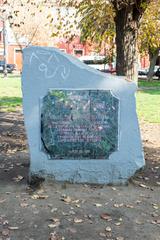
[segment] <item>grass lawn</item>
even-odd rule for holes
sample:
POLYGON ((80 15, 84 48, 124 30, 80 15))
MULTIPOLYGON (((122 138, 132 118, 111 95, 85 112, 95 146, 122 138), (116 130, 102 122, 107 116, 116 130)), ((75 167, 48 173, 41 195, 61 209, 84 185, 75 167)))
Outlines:
POLYGON ((160 88, 160 80, 154 80, 150 82, 145 81, 147 80, 142 80, 142 79, 138 81, 138 86, 140 87, 144 87, 148 88, 149 87, 153 87, 160 88))
MULTIPOLYGON (((160 123, 160 81, 146 82, 145 80, 141 80, 139 83, 140 88, 141 87, 151 87, 150 91, 149 89, 137 92, 137 109, 138 115, 140 119, 149 122, 156 123, 160 123), (151 89, 154 87, 155 87, 155 89, 151 89)), ((0 109, 6 111, 15 111, 17 107, 22 105, 22 101, 21 84, 20 78, 21 77, 10 74, 5 80, 1 74, 0 77, 0 109)))
POLYGON ((3 78, 3 76, 1 73, 0 78, 0 109, 2 110, 11 111, 15 111, 17 107, 22 105, 22 100, 21 85, 21 81, 19 76, 17 76, 10 74, 7 78, 3 78))
POLYGON ((160 123, 160 89, 158 90, 150 90, 138 91, 137 94, 137 112, 140 119, 148 122, 155 123, 160 123))

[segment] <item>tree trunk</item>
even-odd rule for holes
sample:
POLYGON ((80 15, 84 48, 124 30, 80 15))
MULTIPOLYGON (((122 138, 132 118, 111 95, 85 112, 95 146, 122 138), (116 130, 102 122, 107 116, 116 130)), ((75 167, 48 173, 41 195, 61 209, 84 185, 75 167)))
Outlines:
POLYGON ((138 32, 139 22, 140 13, 134 5, 129 5, 125 7, 116 11, 115 23, 116 25, 116 51, 117 55, 116 62, 116 67, 117 75, 124 76, 126 76, 128 80, 137 81, 138 79, 138 66, 137 45, 137 36, 138 32))
POLYGON ((158 47, 157 49, 153 51, 154 50, 149 49, 149 56, 150 64, 149 71, 147 75, 147 77, 148 81, 152 81, 154 74, 154 68, 156 64, 156 61, 158 57, 160 49, 158 47))

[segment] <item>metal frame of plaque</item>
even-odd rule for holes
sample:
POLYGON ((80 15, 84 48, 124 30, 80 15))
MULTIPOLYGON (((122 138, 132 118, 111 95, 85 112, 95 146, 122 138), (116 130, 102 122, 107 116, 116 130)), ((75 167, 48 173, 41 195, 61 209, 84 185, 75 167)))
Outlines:
POLYGON ((41 150, 48 154, 49 159, 100 159, 108 159, 110 154, 118 149, 118 128, 119 106, 119 100, 114 96, 110 90, 69 89, 50 89, 45 97, 41 101, 41 143, 42 141, 41 150))

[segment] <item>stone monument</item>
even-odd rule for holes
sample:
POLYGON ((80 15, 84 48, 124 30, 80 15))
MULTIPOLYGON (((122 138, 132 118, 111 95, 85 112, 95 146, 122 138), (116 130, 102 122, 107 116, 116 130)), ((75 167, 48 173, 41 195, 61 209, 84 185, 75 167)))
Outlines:
POLYGON ((40 47, 29 47, 23 50, 23 67, 22 80, 23 102, 24 115, 30 153, 31 162, 30 167, 30 179, 34 176, 44 177, 49 176, 53 177, 56 181, 66 181, 80 183, 116 184, 125 183, 136 171, 144 166, 144 160, 137 117, 135 99, 136 84, 127 82, 124 77, 119 77, 100 72, 91 68, 72 56, 66 54, 57 49, 40 47))

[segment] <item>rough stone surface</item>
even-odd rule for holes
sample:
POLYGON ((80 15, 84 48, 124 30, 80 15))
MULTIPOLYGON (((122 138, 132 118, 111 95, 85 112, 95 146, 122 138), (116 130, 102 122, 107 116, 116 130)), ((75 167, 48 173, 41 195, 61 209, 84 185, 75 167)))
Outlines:
MULTIPOLYGON (((142 149, 138 123, 137 118, 135 100, 135 95, 136 87, 134 83, 129 83, 122 77, 118 77, 102 73, 89 67, 73 57, 52 48, 30 47, 25 49, 23 57, 24 63, 22 78, 23 102, 25 120, 25 124, 27 132, 31 160, 30 175, 36 175, 43 176, 50 175, 56 180, 61 181, 99 183, 111 183, 115 184, 124 183, 140 168, 144 166, 144 159, 142 149), (83 154, 89 148, 80 147, 80 151, 77 156, 77 150, 75 146, 67 151, 68 155, 58 151, 56 157, 54 149, 57 143, 52 136, 52 144, 48 145, 50 153, 46 152, 44 141, 47 145, 49 143, 43 131, 47 129, 46 124, 48 120, 44 122, 44 116, 48 112, 44 110, 47 96, 57 93, 66 93, 67 90, 69 94, 74 92, 74 96, 80 95, 80 92, 86 94, 90 92, 102 92, 111 93, 113 99, 117 99, 117 104, 108 105, 116 111, 107 111, 106 106, 102 106, 107 118, 108 116, 111 121, 110 124, 106 121, 108 125, 103 125, 104 130, 99 133, 95 131, 98 137, 101 137, 105 132, 105 130, 109 128, 106 132, 108 135, 104 137, 105 140, 111 137, 111 143, 106 144, 104 152, 100 158, 100 148, 96 156, 95 151, 91 151, 90 157, 83 154), (116 125, 116 112, 118 117, 118 122, 116 125)), ((83 111, 78 111, 75 106, 71 112, 70 117, 75 116, 83 116, 83 111)), ((50 120, 51 126, 58 122, 54 118, 52 113, 50 120)), ((98 114, 96 116, 100 114, 100 108, 97 101, 92 101, 97 107, 98 114)), ((63 104, 58 103, 60 107, 66 111, 66 103, 64 100, 63 104)), ((73 140, 76 135, 71 130, 73 140)), ((91 141, 90 148, 93 149, 93 141, 91 141)), ((50 108, 54 111, 54 106, 51 104, 50 108)), ((60 136, 60 130, 58 126, 58 136, 60 136)), ((62 115, 58 115, 58 117, 63 117, 63 110, 62 115)), ((97 127, 101 127, 100 121, 97 127)), ((67 124, 71 123, 67 119, 67 124)), ((78 125, 76 121, 76 130, 78 125)), ((54 133, 53 127, 51 132, 54 133)), ((94 117, 94 114, 89 115, 94 117)), ((78 117, 79 121, 82 118, 78 117)), ((60 122, 63 120, 60 118, 60 122)))

